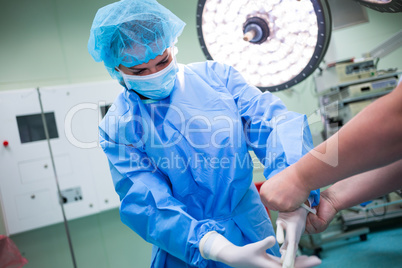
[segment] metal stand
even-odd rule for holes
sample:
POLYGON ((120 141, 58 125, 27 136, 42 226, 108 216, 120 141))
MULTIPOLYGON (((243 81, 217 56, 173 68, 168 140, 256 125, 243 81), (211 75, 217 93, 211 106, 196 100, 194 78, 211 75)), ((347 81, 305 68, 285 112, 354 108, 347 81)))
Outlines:
POLYGON ((74 268, 77 268, 77 266, 74 252, 70 234, 66 216, 62 200, 62 197, 60 189, 58 177, 55 164, 54 159, 52 148, 50 142, 50 138, 45 115, 39 88, 37 88, 37 90, 39 101, 44 129, 49 150, 53 170, 58 192, 61 209, 62 212, 64 225, 67 237, 71 256, 74 268))
POLYGON ((307 238, 300 241, 299 245, 301 249, 305 248, 314 251, 314 255, 320 257, 320 252, 323 250, 322 245, 335 241, 341 240, 345 240, 354 237, 360 237, 360 241, 367 241, 367 235, 370 231, 368 227, 364 227, 350 231, 345 232, 341 231, 332 233, 328 235, 317 234, 309 235, 308 234, 307 238))

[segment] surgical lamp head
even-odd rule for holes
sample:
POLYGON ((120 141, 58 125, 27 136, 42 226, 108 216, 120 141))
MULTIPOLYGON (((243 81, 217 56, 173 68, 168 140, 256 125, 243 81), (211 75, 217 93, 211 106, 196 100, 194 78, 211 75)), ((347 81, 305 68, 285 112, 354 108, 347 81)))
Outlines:
POLYGON ((197 31, 202 51, 208 60, 215 60, 232 66, 238 70, 250 84, 257 86, 263 91, 275 91, 287 89, 301 82, 314 72, 319 65, 327 50, 331 34, 331 19, 329 7, 327 0, 234 0, 230 1, 212 0, 198 0, 197 17, 197 31))
POLYGON ((258 17, 254 16, 256 17, 251 17, 247 19, 243 26, 243 31, 244 35, 243 39, 244 41, 248 41, 255 44, 261 44, 265 42, 269 36, 270 30, 269 32, 269 27, 267 21, 262 18, 258 17))

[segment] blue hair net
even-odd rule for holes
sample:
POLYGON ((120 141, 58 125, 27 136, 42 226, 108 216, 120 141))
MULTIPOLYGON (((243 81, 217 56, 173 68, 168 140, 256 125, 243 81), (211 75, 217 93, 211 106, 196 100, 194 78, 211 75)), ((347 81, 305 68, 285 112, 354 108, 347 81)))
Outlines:
POLYGON ((127 67, 129 67, 145 63, 163 53, 167 48, 172 46, 177 41, 177 37, 182 33, 185 23, 170 11, 160 4, 155 0, 123 0, 103 7, 99 9, 95 17, 90 31, 90 35, 88 43, 88 50, 92 57, 98 62, 103 61, 106 68, 112 77, 121 80, 121 75, 114 69, 121 64, 127 67))

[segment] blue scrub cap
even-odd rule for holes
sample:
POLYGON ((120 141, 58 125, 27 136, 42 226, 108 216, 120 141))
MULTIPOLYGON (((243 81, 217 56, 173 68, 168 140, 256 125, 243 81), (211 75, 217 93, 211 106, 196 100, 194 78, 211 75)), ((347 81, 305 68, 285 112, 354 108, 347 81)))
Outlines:
POLYGON ((170 11, 160 4, 155 0, 123 0, 103 7, 99 9, 95 17, 90 31, 90 35, 88 43, 88 50, 95 61, 99 62, 103 61, 106 68, 112 77, 121 80, 121 76, 114 68, 121 64, 130 67, 145 63, 159 55, 163 54, 163 52, 177 42, 177 37, 182 33, 185 23, 170 11))

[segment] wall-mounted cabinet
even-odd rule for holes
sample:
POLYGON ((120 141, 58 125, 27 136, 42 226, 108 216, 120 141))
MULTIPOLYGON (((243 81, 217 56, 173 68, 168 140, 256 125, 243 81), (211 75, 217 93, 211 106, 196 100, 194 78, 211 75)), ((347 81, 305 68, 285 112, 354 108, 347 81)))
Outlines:
POLYGON ((115 81, 98 83, 6 91, 0 93, 0 121, 1 125, 0 138, 2 144, 0 150, 0 167, 2 171, 0 175, 1 202, 6 233, 10 235, 64 221, 60 204, 63 205, 67 220, 90 215, 108 209, 118 207, 119 203, 118 196, 115 192, 109 170, 107 159, 99 145, 98 138, 98 125, 105 113, 105 109, 109 107, 122 89, 115 81), (44 128, 46 124, 49 140, 47 140, 44 128))

